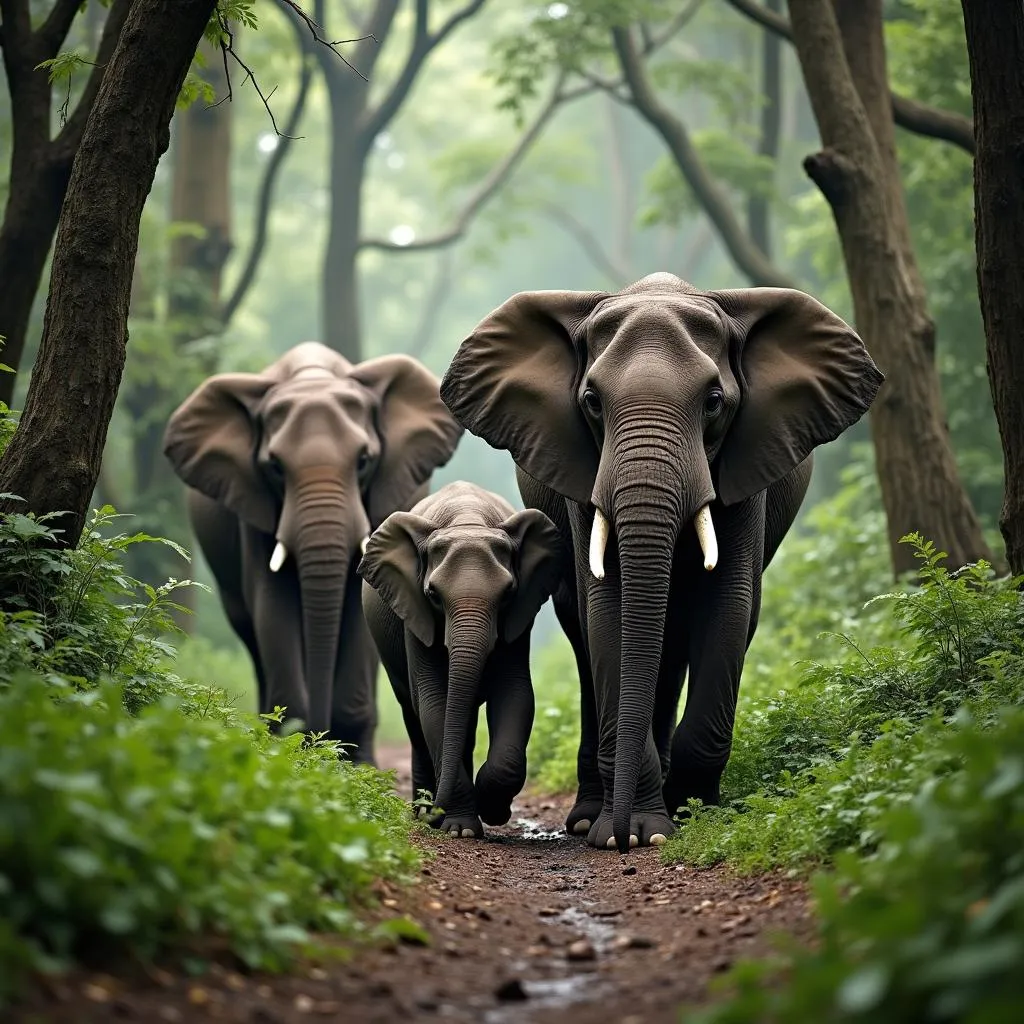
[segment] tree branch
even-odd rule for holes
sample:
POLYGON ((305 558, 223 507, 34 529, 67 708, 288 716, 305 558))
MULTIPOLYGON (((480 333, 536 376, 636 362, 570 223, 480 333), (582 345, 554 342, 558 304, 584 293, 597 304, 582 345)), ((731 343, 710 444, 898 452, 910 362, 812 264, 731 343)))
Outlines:
POLYGON ((417 252, 445 247, 461 239, 479 211, 503 186, 538 136, 555 110, 564 100, 561 90, 561 77, 547 102, 541 107, 532 123, 522 135, 514 147, 501 162, 496 165, 472 194, 450 228, 433 236, 403 246, 386 239, 368 238, 360 240, 359 249, 369 248, 394 252, 417 252))
POLYGON ((70 166, 78 149, 85 125, 101 85, 106 66, 115 48, 131 4, 131 0, 114 0, 105 20, 94 64, 74 110, 53 142, 52 159, 65 162, 70 166))
POLYGON ((403 104, 427 56, 449 36, 459 24, 475 15, 483 6, 486 0, 471 0, 447 19, 437 32, 430 34, 429 29, 429 0, 416 0, 416 19, 413 41, 405 65, 388 92, 374 109, 367 111, 360 131, 366 141, 371 140, 385 128, 403 104))
POLYGON ((253 237, 248 255, 230 295, 221 307, 219 318, 222 328, 226 328, 242 303, 253 283, 267 243, 269 218, 272 207, 274 187, 303 115, 312 78, 310 47, 296 18, 288 18, 295 31, 300 51, 301 68, 298 92, 277 144, 269 158, 258 191, 253 237))
POLYGON ((419 359, 427 349, 434 337, 440 310, 450 293, 454 283, 454 250, 446 247, 438 256, 437 271, 433 285, 425 301, 422 317, 406 354, 419 359))
MULTIPOLYGON (((973 123, 971 118, 921 103, 911 98, 890 91, 894 120, 897 125, 915 134, 948 142, 955 145, 973 155, 975 148, 973 123)), ((768 9, 757 0, 725 0, 729 5, 766 29, 791 42, 793 38, 791 24, 786 17, 768 9)))
POLYGON ((576 241, 591 263, 617 287, 622 287, 631 277, 629 270, 615 260, 606 252, 598 239, 588 227, 572 214, 556 203, 545 201, 538 204, 538 208, 544 210, 553 222, 559 226, 576 241))
POLYGON ((74 19, 82 6, 81 0, 56 0, 48 15, 36 32, 44 56, 43 59, 51 59, 56 56, 67 37, 74 19))
POLYGON ((710 174, 693 144, 686 127, 671 110, 663 106, 652 88, 628 29, 612 29, 613 43, 636 109, 662 137, 680 170, 718 232, 735 265, 756 285, 795 287, 793 279, 773 264, 751 239, 734 213, 732 201, 710 174))

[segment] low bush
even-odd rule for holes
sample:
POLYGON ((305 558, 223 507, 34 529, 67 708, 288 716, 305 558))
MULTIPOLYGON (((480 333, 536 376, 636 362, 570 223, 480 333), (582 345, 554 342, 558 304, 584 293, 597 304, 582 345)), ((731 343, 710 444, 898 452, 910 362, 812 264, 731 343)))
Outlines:
POLYGON ((941 565, 944 555, 915 535, 904 539, 913 545, 921 562, 921 585, 912 591, 898 591, 875 600, 889 604, 903 631, 906 646, 866 648, 843 636, 844 658, 837 663, 808 665, 796 690, 751 702, 735 734, 730 797, 718 808, 690 807, 690 814, 663 852, 667 859, 707 865, 726 859, 745 870, 826 860, 838 850, 854 846, 869 852, 876 840, 878 817, 942 769, 925 723, 939 727, 967 701, 987 710, 1024 699, 1024 609, 1015 579, 998 580, 985 562, 952 573, 941 565))
POLYGON ((532 664, 532 676, 536 706, 534 724, 528 749, 528 768, 532 784, 540 791, 551 793, 574 792, 577 784, 577 754, 580 735, 580 699, 578 675, 573 651, 563 635, 559 635, 539 651, 532 664))
POLYGON ((931 765, 904 781, 894 777, 903 794, 876 818, 877 847, 870 857, 848 852, 837 855, 834 873, 818 875, 814 887, 820 924, 814 949, 790 949, 773 960, 739 965, 723 982, 731 994, 723 1004, 685 1017, 696 1024, 808 1024, 868 1021, 878 1024, 968 1021, 977 1024, 1004 1024, 1024 1018, 1024 991, 1019 984, 1024 945, 1024 707, 1008 706, 995 710, 961 710, 948 722, 931 721, 917 733, 910 762, 925 756, 931 765))
POLYGON ((359 915, 377 878, 403 878, 417 863, 407 805, 391 793, 392 776, 347 761, 337 744, 286 733, 272 735, 265 720, 238 711, 238 697, 170 671, 173 596, 183 582, 152 588, 128 577, 119 558, 130 544, 156 541, 139 534, 110 533, 119 519, 111 508, 95 512, 77 548, 64 551, 53 546, 57 520, 10 513, 0 520, 0 1003, 33 971, 54 971, 88 957, 189 958, 228 951, 251 966, 280 969, 301 953, 325 949, 322 932, 354 936, 364 931, 359 915))

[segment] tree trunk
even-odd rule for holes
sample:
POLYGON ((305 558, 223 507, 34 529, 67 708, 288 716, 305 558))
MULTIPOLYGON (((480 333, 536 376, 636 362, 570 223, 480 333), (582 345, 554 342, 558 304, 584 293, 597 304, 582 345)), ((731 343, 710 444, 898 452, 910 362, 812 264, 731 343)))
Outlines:
POLYGON ((216 0, 180 0, 171 6, 159 0, 133 0, 89 117, 75 161, 58 230, 41 345, 19 429, 0 463, 0 491, 20 495, 28 503, 7 505, 39 514, 64 510, 62 544, 77 544, 100 470, 103 448, 124 365, 129 298, 143 205, 151 187, 157 164, 169 141, 169 124, 183 79, 216 0))
POLYGON ((986 335, 989 379, 1004 453, 1005 491, 1000 521, 1011 572, 1024 574, 1024 286, 1024 75, 1024 6, 1020 0, 962 0, 971 73, 975 134, 975 209, 979 291, 986 335))
POLYGON ((363 359, 357 263, 361 233, 361 207, 368 148, 357 129, 365 109, 366 91, 358 81, 334 81, 329 89, 331 133, 328 234, 321 283, 322 321, 321 329, 324 343, 355 364, 363 359))
MULTIPOLYGON (((781 132, 782 66, 781 55, 782 41, 777 34, 765 29, 762 34, 760 135, 758 147, 758 155, 771 159, 773 163, 777 158, 781 132)), ((770 258, 772 254, 770 212, 771 204, 768 196, 754 195, 748 200, 748 226, 750 236, 763 253, 770 258)), ((781 13, 783 0, 766 0, 766 7, 776 13, 781 13)))
POLYGON ((927 310, 924 287, 914 257, 896 155, 882 31, 882 0, 834 0, 834 6, 821 0, 790 0, 789 7, 794 40, 824 149, 806 159, 804 167, 829 202, 838 228, 851 290, 857 327, 887 379, 869 415, 894 569, 898 574, 916 568, 912 551, 898 540, 916 530, 948 552, 951 567, 991 556, 976 515, 961 482, 950 441, 935 363, 934 326, 927 310))
MULTIPOLYGON (((45 69, 36 69, 39 63, 55 56, 66 37, 70 21, 55 35, 46 34, 46 23, 32 30, 27 4, 0 3, 4 68, 11 96, 13 134, 8 196, 0 231, 0 335, 5 339, 0 360, 18 371, 22 363, 30 315, 57 227, 74 160, 84 126, 129 7, 129 0, 116 0, 106 17, 91 74, 75 109, 54 140, 50 135, 52 89, 45 69)), ((0 373, 0 401, 11 404, 16 382, 14 374, 0 373)))

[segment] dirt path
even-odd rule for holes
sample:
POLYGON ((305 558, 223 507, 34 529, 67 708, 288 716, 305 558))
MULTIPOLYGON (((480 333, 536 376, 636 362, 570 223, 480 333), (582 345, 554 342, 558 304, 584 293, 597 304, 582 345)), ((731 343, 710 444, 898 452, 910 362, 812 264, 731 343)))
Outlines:
MULTIPOLYGON (((366 950, 344 965, 310 968, 289 977, 247 977, 221 968, 197 981, 159 972, 155 978, 130 983, 100 976, 58 985, 28 1021, 222 1021, 282 1024, 321 1018, 383 1024, 440 1020, 489 1024, 564 1022, 567 1009, 575 1024, 618 1022, 625 1024, 676 1024, 680 1006, 705 1000, 708 982, 738 958, 766 950, 772 931, 806 932, 808 922, 806 893, 800 884, 776 877, 740 880, 725 871, 661 866, 655 850, 635 851, 627 856, 591 850, 579 839, 566 837, 560 826, 571 801, 526 795, 517 802, 509 826, 488 830, 486 842, 438 839, 430 844, 438 853, 423 870, 419 886, 385 893, 381 916, 406 915, 421 923, 432 937, 429 946, 402 944, 391 950, 366 950)), ((408 753, 398 747, 380 750, 381 767, 397 767, 402 793, 408 792, 408 753)))

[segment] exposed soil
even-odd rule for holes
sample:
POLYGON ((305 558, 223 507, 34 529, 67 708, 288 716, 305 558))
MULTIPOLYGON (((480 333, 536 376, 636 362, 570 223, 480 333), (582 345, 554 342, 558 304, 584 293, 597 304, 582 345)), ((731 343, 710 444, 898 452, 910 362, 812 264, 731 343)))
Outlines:
MULTIPOLYGON (((575 1024, 616 1021, 625 1024, 676 1024, 681 1006, 707 1001, 709 981, 739 958, 769 951, 772 932, 808 935, 810 922, 806 890, 800 883, 773 875, 743 880, 725 870, 660 865, 656 849, 635 850, 627 855, 589 849, 582 839, 566 837, 561 826, 572 799, 526 794, 516 803, 511 823, 488 831, 484 842, 430 836, 425 841, 437 855, 425 865, 419 883, 405 890, 385 890, 379 916, 409 916, 427 929, 431 943, 362 950, 345 963, 308 967, 290 976, 246 975, 219 965, 198 980, 158 970, 141 977, 94 975, 65 980, 40 993, 10 1020, 15 1021, 221 1021, 281 1024, 318 1018, 380 1023, 439 1020, 493 1024, 564 1022, 567 1009, 575 1024)), ((400 792, 408 793, 408 752, 399 748, 380 749, 381 766, 398 768, 400 792)))

